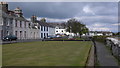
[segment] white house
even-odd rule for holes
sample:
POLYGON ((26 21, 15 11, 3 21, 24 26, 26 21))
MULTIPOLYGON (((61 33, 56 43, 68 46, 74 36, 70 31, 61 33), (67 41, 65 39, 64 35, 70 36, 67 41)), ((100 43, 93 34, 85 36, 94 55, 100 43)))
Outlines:
POLYGON ((55 27, 54 27, 48 23, 46 22, 38 21, 36 16, 32 16, 31 19, 32 22, 34 23, 38 23, 39 25, 38 24, 39 28, 39 36, 42 40, 42 38, 46 38, 50 35, 55 35, 55 27))
POLYGON ((89 34, 91 36, 112 36, 114 34, 112 32, 106 31, 90 31, 89 34))
POLYGON ((58 26, 56 26, 55 29, 55 34, 66 34, 66 29, 62 27, 58 26))
POLYGON ((55 27, 55 32, 56 36, 58 34, 64 35, 68 35, 75 36, 75 34, 73 33, 67 32, 65 27, 63 27, 65 26, 61 24, 63 23, 48 23, 51 25, 55 27))

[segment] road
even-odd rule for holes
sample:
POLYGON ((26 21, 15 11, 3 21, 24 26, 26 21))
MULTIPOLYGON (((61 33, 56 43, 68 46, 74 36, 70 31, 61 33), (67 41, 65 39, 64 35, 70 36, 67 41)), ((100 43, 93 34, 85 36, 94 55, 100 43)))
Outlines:
POLYGON ((4 44, 2 45, 6 44, 15 43, 26 42, 39 41, 43 41, 40 39, 30 39, 32 40, 28 39, 30 40, 23 40, 11 41, 0 41, 0 44, 4 44))

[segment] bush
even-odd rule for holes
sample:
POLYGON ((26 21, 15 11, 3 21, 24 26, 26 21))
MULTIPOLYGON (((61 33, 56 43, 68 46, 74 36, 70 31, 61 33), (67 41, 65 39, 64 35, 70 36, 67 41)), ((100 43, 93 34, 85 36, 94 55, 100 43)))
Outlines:
POLYGON ((100 42, 105 43, 107 37, 110 37, 108 36, 95 36, 92 38, 96 39, 94 40, 100 42))

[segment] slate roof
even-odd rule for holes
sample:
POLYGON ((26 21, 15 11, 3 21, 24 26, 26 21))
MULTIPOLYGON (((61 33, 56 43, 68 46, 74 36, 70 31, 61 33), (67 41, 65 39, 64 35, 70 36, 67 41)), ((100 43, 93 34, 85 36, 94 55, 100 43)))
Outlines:
POLYGON ((44 26, 55 28, 54 26, 49 23, 45 22, 42 22, 37 20, 36 23, 39 23, 39 25, 44 26))
POLYGON ((55 23, 57 22, 53 23, 48 23, 51 25, 55 27, 59 27, 59 29, 64 29, 65 27, 60 23, 55 23))

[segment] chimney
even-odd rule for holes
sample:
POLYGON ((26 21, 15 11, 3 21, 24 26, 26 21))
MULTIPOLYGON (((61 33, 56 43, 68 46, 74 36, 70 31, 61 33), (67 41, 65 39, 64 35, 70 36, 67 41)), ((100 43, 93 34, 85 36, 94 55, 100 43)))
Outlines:
POLYGON ((21 10, 18 6, 16 9, 14 9, 15 14, 19 17, 23 17, 22 8, 21 10))
POLYGON ((35 23, 37 20, 37 18, 34 14, 31 18, 31 22, 35 23))
POLYGON ((8 11, 8 6, 7 2, 0 2, 0 10, 1 10, 7 13, 8 11))
POLYGON ((43 19, 40 19, 40 22, 46 23, 46 19, 45 18, 41 18, 43 19))

